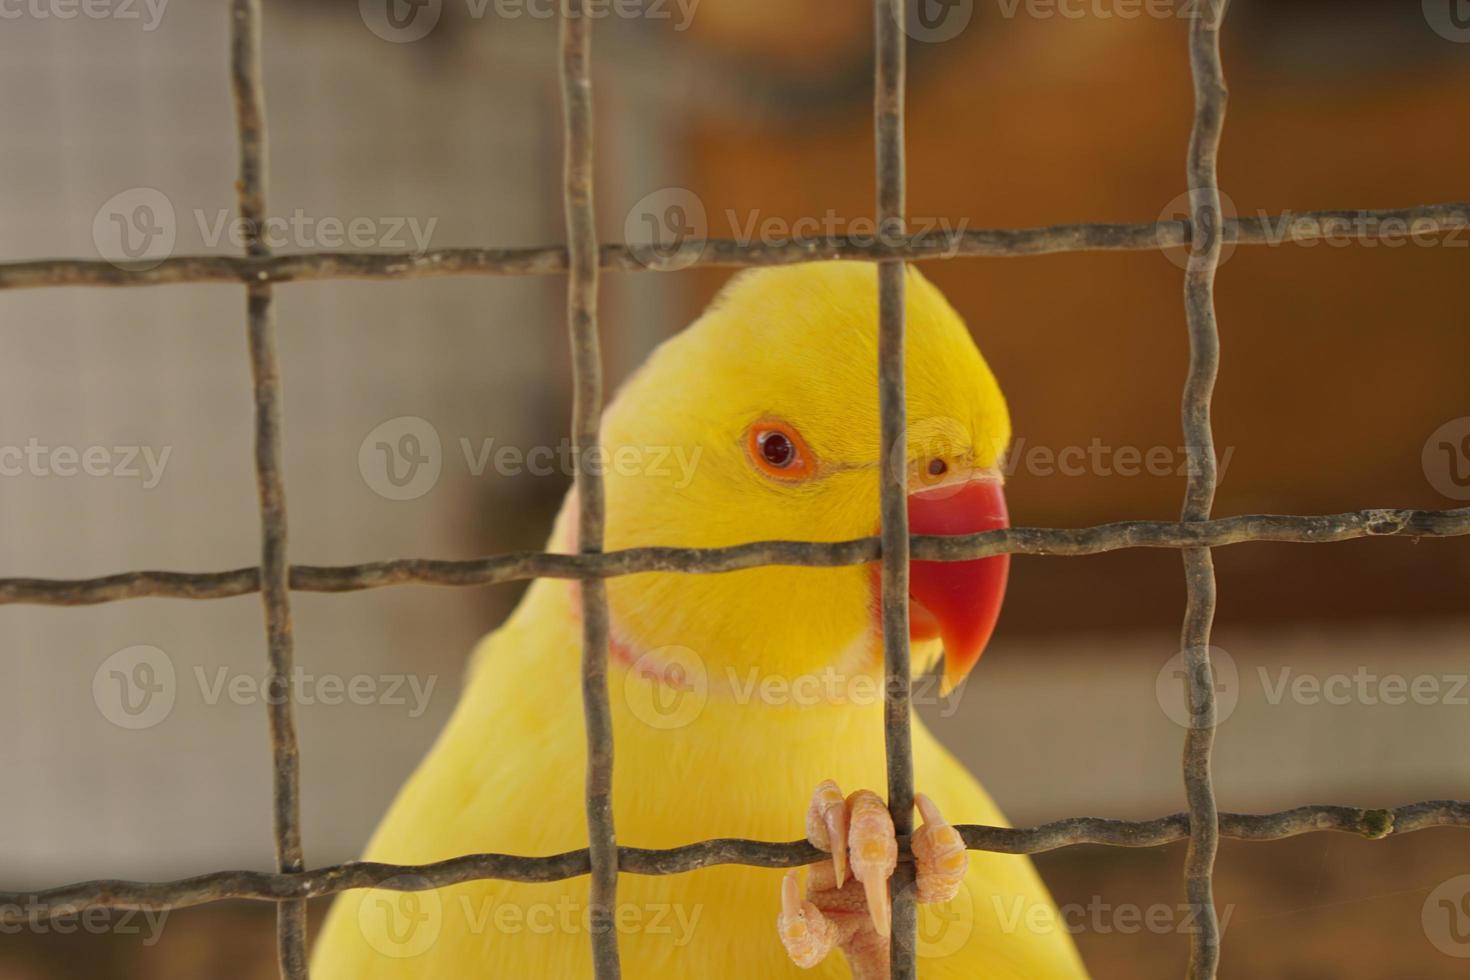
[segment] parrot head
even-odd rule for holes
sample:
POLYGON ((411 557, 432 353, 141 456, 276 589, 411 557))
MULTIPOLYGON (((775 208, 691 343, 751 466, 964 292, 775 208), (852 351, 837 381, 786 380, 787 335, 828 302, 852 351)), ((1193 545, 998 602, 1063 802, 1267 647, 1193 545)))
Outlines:
MULTIPOLYGON (((839 541, 876 535, 879 525, 879 425, 877 387, 877 267, 871 263, 828 262, 752 270, 737 276, 694 324, 661 345, 608 406, 603 427, 608 550, 651 545, 714 547, 768 539, 839 541)), ((882 668, 878 566, 836 568, 762 567, 720 574, 642 573, 608 581, 615 658, 657 665, 666 650, 694 655, 708 671, 792 677, 826 671, 871 675, 882 668)), ((911 266, 906 271, 908 474, 910 533, 956 535, 1007 526, 999 459, 1011 438, 1004 397, 963 322, 935 287, 911 266)), ((970 672, 991 634, 1005 589, 1009 558, 999 556, 968 561, 911 563, 911 630, 916 668, 930 667, 944 653, 946 691, 970 672)))

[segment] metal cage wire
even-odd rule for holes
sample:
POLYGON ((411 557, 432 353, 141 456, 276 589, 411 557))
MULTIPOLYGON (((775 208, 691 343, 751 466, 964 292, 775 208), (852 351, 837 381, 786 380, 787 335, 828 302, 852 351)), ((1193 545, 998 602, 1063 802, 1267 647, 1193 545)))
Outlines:
MULTIPOLYGON (((149 596, 208 599, 260 592, 266 623, 269 685, 284 692, 294 663, 290 591, 346 592, 409 583, 469 586, 545 577, 580 579, 583 610, 582 692, 587 734, 588 848, 545 857, 475 853, 415 867, 362 862, 306 870, 300 830, 298 751, 290 697, 267 698, 273 759, 276 872, 222 871, 169 882, 94 880, 30 893, 0 892, 0 923, 20 923, 22 906, 52 918, 88 907, 173 909, 236 897, 277 902, 279 966, 285 980, 307 977, 305 900, 354 888, 430 889, 486 878, 544 882, 591 875, 589 930, 598 980, 620 976, 616 929, 612 925, 618 873, 674 874, 727 863, 776 868, 800 867, 822 856, 810 843, 721 839, 656 850, 617 845, 611 807, 613 749, 607 679, 607 577, 643 571, 710 573, 774 564, 826 567, 881 562, 886 685, 885 724, 890 807, 905 855, 912 816, 907 578, 909 558, 960 560, 1001 554, 1084 555, 1125 548, 1173 548, 1182 552, 1188 593, 1182 636, 1191 715, 1182 758, 1188 812, 1146 821, 1070 818, 1028 829, 958 825, 968 848, 1025 855, 1083 843, 1142 848, 1187 839, 1186 894, 1196 921, 1188 970, 1191 980, 1214 978, 1221 950, 1211 875, 1219 837, 1268 841, 1315 831, 1349 832, 1373 839, 1439 826, 1470 826, 1470 801, 1425 801, 1387 810, 1310 805, 1265 815, 1218 812, 1210 775, 1216 700, 1208 648, 1216 595, 1211 548, 1245 542, 1329 542, 1369 536, 1448 537, 1470 534, 1470 508, 1438 511, 1378 509, 1332 515, 1210 517, 1217 479, 1209 410, 1220 350, 1212 290, 1224 243, 1269 244, 1282 226, 1291 241, 1320 239, 1331 222, 1348 221, 1359 241, 1386 237, 1389 221, 1425 236, 1470 227, 1470 204, 1305 213, 1290 223, 1221 217, 1216 160, 1227 98, 1219 36, 1228 0, 1209 0, 1196 10, 1188 35, 1196 110, 1188 150, 1190 219, 1152 224, 1090 224, 965 232, 954 251, 934 236, 906 234, 904 215, 904 1, 874 0, 877 242, 824 238, 778 244, 686 240, 673 251, 599 242, 594 219, 590 0, 561 0, 559 73, 565 138, 564 181, 567 245, 502 249, 441 249, 413 255, 328 253, 273 256, 258 234, 267 212, 267 134, 261 73, 261 0, 232 0, 230 69, 239 138, 239 208, 249 232, 244 257, 179 256, 146 271, 127 271, 104 261, 52 260, 0 264, 0 289, 68 285, 123 286, 203 282, 244 283, 255 414, 255 458, 262 530, 260 566, 210 573, 139 571, 82 580, 0 578, 0 603, 82 605, 149 596), (604 497, 599 471, 578 465, 579 554, 515 553, 467 561, 408 559, 343 566, 288 566, 272 292, 274 284, 309 280, 568 273, 567 308, 574 369, 573 446, 596 452, 603 397, 597 323, 598 271, 785 264, 820 259, 867 259, 879 261, 880 536, 838 543, 762 541, 711 550, 660 546, 603 552, 604 497), (1191 356, 1181 409, 1191 471, 1179 522, 1132 521, 1075 529, 1015 528, 954 537, 909 537, 905 501, 903 262, 957 256, 1019 256, 1071 251, 1160 249, 1189 246, 1184 292, 1191 356)), ((898 980, 917 974, 911 861, 901 861, 893 880, 892 976, 898 980)))

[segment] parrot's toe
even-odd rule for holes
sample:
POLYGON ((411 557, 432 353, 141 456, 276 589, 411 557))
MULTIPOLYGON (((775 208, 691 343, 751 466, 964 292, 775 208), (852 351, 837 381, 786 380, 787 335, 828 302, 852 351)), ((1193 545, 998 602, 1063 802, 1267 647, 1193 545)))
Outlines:
POLYGON ((968 851, 958 831, 946 821, 933 801, 923 794, 916 794, 916 803, 923 823, 912 835, 911 846, 915 858, 917 897, 920 902, 929 903, 950 901, 958 893, 968 868, 968 851))
POLYGON ((848 871, 847 850, 849 826, 847 801, 835 781, 829 779, 820 784, 814 793, 807 817, 807 838, 813 845, 832 854, 836 887, 840 887, 845 883, 848 871))
POLYGON ((792 960, 798 967, 811 968, 819 964, 838 943, 841 937, 838 925, 826 917, 816 905, 802 897, 796 870, 787 872, 782 884, 781 909, 777 923, 780 938, 792 960))
POLYGON ((884 802, 872 791, 860 790, 845 797, 835 780, 825 780, 816 788, 807 815, 807 837, 813 845, 832 854, 830 877, 825 873, 815 877, 809 886, 814 890, 841 892, 850 875, 861 884, 873 928, 884 938, 890 933, 891 909, 887 883, 896 868, 898 848, 893 822, 884 802))
POLYGON ((850 831, 848 851, 852 874, 864 887, 868 909, 874 928, 881 937, 888 937, 891 929, 891 909, 888 881, 896 868, 898 852, 895 828, 886 804, 873 792, 859 789, 848 797, 850 831))

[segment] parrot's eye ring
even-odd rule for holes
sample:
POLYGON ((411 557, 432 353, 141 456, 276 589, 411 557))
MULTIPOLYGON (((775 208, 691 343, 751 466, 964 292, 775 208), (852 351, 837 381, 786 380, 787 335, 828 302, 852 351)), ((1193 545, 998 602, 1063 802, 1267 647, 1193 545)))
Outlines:
POLYGON ((762 420, 751 426, 747 433, 747 451, 754 464, 767 476, 786 481, 805 479, 815 473, 814 458, 799 434, 790 424, 775 420, 762 420))

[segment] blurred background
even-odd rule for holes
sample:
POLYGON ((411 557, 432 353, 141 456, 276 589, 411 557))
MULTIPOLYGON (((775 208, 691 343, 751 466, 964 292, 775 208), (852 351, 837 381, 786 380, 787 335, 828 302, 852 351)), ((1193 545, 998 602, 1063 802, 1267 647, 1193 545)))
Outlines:
MULTIPOLYGON (((561 277, 302 283, 277 290, 292 560, 331 565, 410 555, 461 558, 541 545, 568 479, 481 465, 487 448, 557 446, 570 409, 561 277), (438 439, 437 464, 406 487, 385 482, 370 435, 438 439)), ((138 600, 79 609, 0 606, 1 888, 35 888, 92 877, 168 878, 228 867, 271 868, 268 749, 258 688, 265 650, 258 599, 138 600), (142 661, 173 676, 167 706, 122 711, 110 684, 142 661)), ((242 291, 225 285, 1 292, 0 575, 81 577, 139 568, 214 570, 255 564, 258 545, 242 291)), ((404 33, 370 0, 265 4, 272 214, 295 220, 278 250, 538 245, 563 241, 553 5, 444 0, 404 33)), ((1214 410, 1223 477, 1216 513, 1323 513, 1371 507, 1455 507, 1470 496, 1470 351, 1469 234, 1387 245, 1289 243, 1228 251, 1217 290, 1224 359, 1214 410)), ((1222 712, 1214 769, 1222 809, 1252 812, 1320 802, 1378 805, 1470 796, 1470 542, 1394 540, 1322 545, 1243 545, 1217 551, 1222 712)), ((602 240, 622 240, 678 201, 712 238, 775 237, 804 215, 836 233, 860 233, 873 210, 870 5, 753 0, 650 1, 596 28, 598 203, 602 240)), ((987 228, 1087 221, 1144 222, 1179 215, 1192 104, 1181 3, 964 1, 910 43, 908 208, 916 226, 987 228)), ((177 254, 230 253, 236 145, 226 70, 227 4, 197 0, 76 7, 30 0, 0 14, 0 259, 117 256, 133 233, 177 254)), ((1138 818, 1181 810, 1179 697, 1171 672, 1185 592, 1177 553, 1129 551, 1078 559, 1017 558, 1001 631, 960 701, 929 712, 936 729, 1021 824, 1080 814, 1138 818)), ((1150 252, 925 263, 967 321, 1009 394, 1018 438, 1009 497, 1017 524, 1066 526, 1176 516, 1184 487, 1177 408, 1187 360, 1179 255, 1150 252)), ((1237 0, 1224 34, 1231 103, 1221 161, 1223 191, 1238 215, 1465 200, 1470 34, 1446 3, 1237 0)), ((299 706, 306 848, 312 866, 351 859, 452 708, 468 650, 510 610, 520 589, 404 589, 294 597, 298 662, 311 675, 360 681, 369 696, 299 706)), ((1470 869, 1470 837, 1438 829, 1378 843, 1335 834, 1221 847, 1217 895, 1226 923, 1223 977, 1463 977, 1470 921, 1438 922, 1430 893, 1470 869)), ((272 977, 272 909, 238 902, 64 935, 33 929, 0 938, 0 979, 272 977)), ((1075 916, 1081 950, 1098 978, 1180 976, 1188 937, 1126 925, 1119 910, 1181 903, 1182 845, 1136 851, 1075 847, 1038 860, 1063 908, 1109 912, 1075 916)), ((727 270, 606 274, 602 306, 609 383, 701 310, 727 270)))

